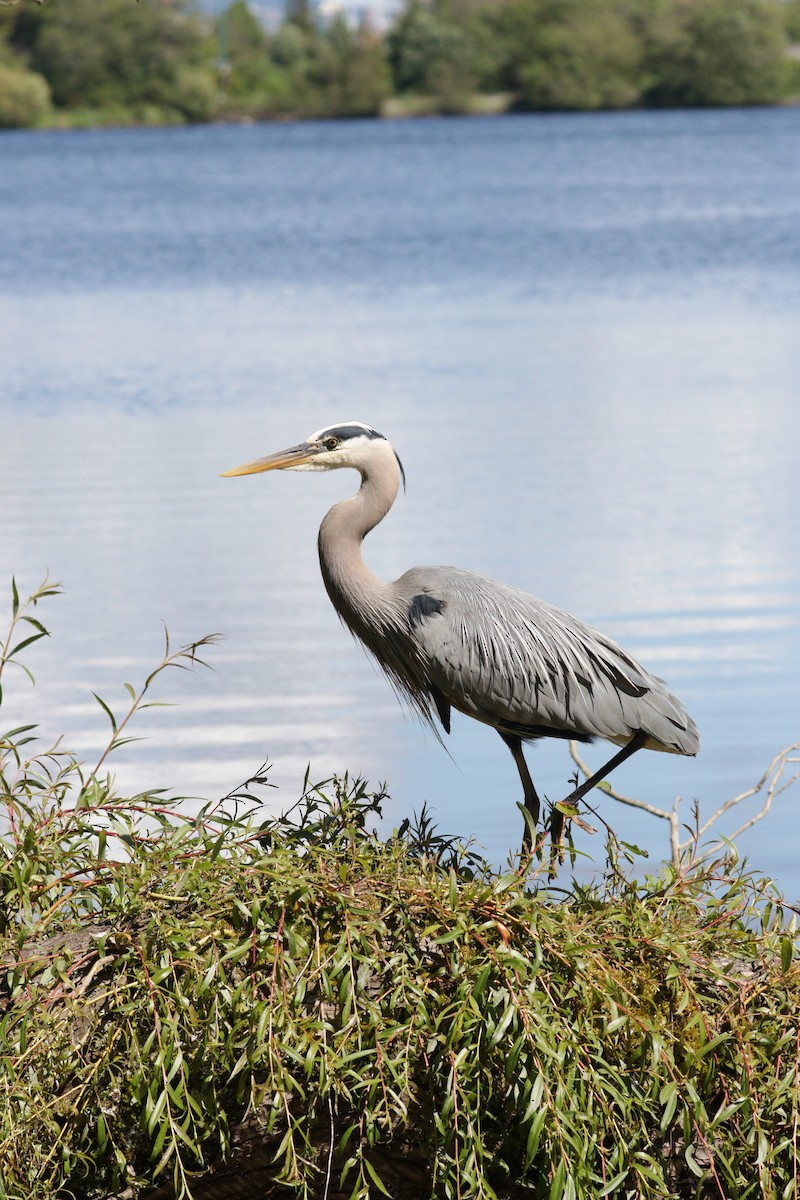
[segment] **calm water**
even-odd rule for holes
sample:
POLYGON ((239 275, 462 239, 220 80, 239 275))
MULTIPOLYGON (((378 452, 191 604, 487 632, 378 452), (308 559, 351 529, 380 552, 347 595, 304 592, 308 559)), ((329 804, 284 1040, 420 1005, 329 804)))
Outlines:
MULTIPOLYGON (((210 672, 164 679, 156 698, 178 702, 141 719, 144 741, 121 752, 115 767, 123 787, 170 785, 179 795, 219 797, 269 756, 277 807, 296 799, 307 763, 315 779, 348 768, 389 783, 391 823, 427 799, 444 829, 472 835, 498 860, 519 840, 518 781, 510 756, 492 731, 457 717, 448 755, 398 708, 390 690, 339 626, 319 579, 314 537, 324 510, 356 484, 344 473, 219 479, 222 469, 287 445, 332 420, 364 419, 392 438, 407 468, 408 493, 366 545, 369 564, 387 578, 416 563, 455 562, 518 584, 603 627, 669 680, 700 725, 704 748, 697 761, 641 754, 617 772, 616 784, 656 805, 697 798, 704 814, 755 781, 778 750, 799 738, 800 110, 536 117, 56 134, 5 133, 0 139, 0 438, 2 442, 0 586, 6 596, 11 573, 28 589, 48 570, 67 590, 43 612, 54 638, 30 651, 38 688, 17 678, 2 721, 30 718, 89 758, 107 733, 92 690, 123 706, 123 680, 140 681, 160 656, 163 620, 176 643, 216 630, 225 635, 210 672)), ((752 861, 800 896, 798 790, 741 842, 752 861)), ((553 800, 565 792, 572 767, 563 744, 528 750, 535 780, 553 800)), ((666 833, 649 818, 620 809, 611 815, 621 833, 663 853, 666 833)))

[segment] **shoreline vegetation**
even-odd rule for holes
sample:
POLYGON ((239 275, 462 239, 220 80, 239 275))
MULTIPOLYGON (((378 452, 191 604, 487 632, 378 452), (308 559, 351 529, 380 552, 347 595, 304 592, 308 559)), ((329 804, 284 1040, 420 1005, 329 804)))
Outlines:
POLYGON ((53 129, 357 117, 399 118, 417 116, 792 104, 800 101, 800 0, 406 0, 383 30, 366 15, 354 24, 341 12, 321 17, 308 0, 288 0, 284 18, 267 28, 244 0, 235 0, 216 17, 197 10, 186 0, 4 0, 0 5, 0 127, 53 129))
MULTIPOLYGON (((286 815, 264 817, 265 766, 227 797, 189 816, 160 788, 132 796, 119 793, 108 766, 166 671, 198 666, 213 637, 166 653, 140 688, 129 685, 122 711, 96 697, 111 734, 96 764, 81 763, 60 741, 43 747, 30 724, 0 733, 0 1039, 0 1195, 6 1200, 357 1200, 446 1198, 584 1200, 623 1195, 644 1199, 794 1196, 800 1172, 800 1119, 798 911, 741 861, 732 843, 708 860, 695 838, 674 862, 642 872, 641 852, 610 833, 590 884, 552 882, 545 860, 491 867, 474 849, 436 831, 424 812, 383 838, 373 828, 386 792, 346 777, 309 787, 286 815)), ((46 630, 38 608, 60 590, 47 581, 25 601, 12 582, 12 615, 0 653, 0 683, 8 686, 46 630)))

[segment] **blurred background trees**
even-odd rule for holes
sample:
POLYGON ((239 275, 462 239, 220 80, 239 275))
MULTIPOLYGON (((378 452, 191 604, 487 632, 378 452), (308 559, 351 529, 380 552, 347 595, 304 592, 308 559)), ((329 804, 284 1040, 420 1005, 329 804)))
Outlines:
POLYGON ((678 106, 770 104, 783 98, 791 71, 787 42, 800 39, 800 2, 775 0, 408 0, 387 34, 387 50, 395 88, 400 92, 427 92, 447 98, 453 94, 447 71, 455 66, 464 92, 508 91, 517 107, 548 110, 606 109, 656 104, 678 106))
POLYGON ((680 106, 771 104, 800 91, 800 0, 405 0, 387 27, 380 30, 365 16, 355 23, 335 9, 321 16, 310 0, 288 0, 283 20, 267 28, 244 0, 235 0, 215 17, 190 6, 189 0, 47 0, 40 5, 20 0, 0 7, 0 127, 63 124, 151 123, 302 116, 367 116, 379 114, 392 96, 396 111, 420 111, 458 112, 481 111, 480 97, 498 96, 498 108, 549 110, 611 109, 645 105, 680 106))
POLYGON ((180 3, 132 3, 128 0, 51 0, 41 5, 22 4, 5 12, 12 13, 7 44, 23 64, 47 82, 55 108, 88 116, 103 114, 106 122, 151 122, 205 120, 212 115, 216 98, 216 82, 208 67, 210 39, 205 25, 180 3))
POLYGON ((672 106, 717 106, 774 103, 782 97, 787 71, 785 15, 780 4, 767 4, 759 0, 704 0, 702 4, 685 4, 677 6, 671 20, 663 23, 653 45, 652 80, 646 97, 650 102, 672 106))

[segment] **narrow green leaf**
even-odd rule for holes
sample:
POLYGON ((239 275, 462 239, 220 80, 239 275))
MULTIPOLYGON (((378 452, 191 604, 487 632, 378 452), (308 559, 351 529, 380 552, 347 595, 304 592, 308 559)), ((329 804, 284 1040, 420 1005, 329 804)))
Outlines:
POLYGON ((491 962, 487 962, 481 971, 472 989, 472 997, 477 1000, 482 995, 491 976, 493 965, 491 962))
POLYGON ((706 1169, 697 1162, 695 1155, 695 1148, 693 1144, 686 1147, 684 1154, 685 1160, 690 1170, 695 1177, 702 1178, 707 1174, 706 1169))
POLYGON ((364 1157, 363 1162, 368 1174, 380 1192, 391 1200, 391 1196, 380 1177, 370 1162, 368 1158, 364 1157))
MULTIPOLYGON (((174 1142, 170 1141, 166 1147, 161 1157, 153 1170, 152 1174, 153 1180, 163 1171, 175 1153, 176 1149, 174 1142)), ((163 1144, 163 1139, 166 1134, 168 1127, 165 1122, 163 1129, 163 1133, 160 1134, 161 1138, 161 1144, 163 1144)))
POLYGON ((113 733, 116 734, 117 730, 117 724, 113 713, 109 707, 101 697, 97 693, 93 692, 93 695, 96 700, 108 717, 111 724, 113 733))
POLYGON ((538 1150, 546 1118, 548 1114, 546 1108, 541 1108, 532 1119, 526 1143, 526 1147, 524 1164, 526 1169, 530 1166, 538 1150))
POLYGON ((119 737, 115 735, 113 741, 113 749, 116 750, 125 745, 143 740, 141 736, 130 735, 123 737, 119 737))
POLYGON ((499 1024, 494 1031, 490 1039, 489 1045, 494 1046, 498 1044, 505 1034, 515 1015, 516 1011, 515 1007, 513 1003, 509 1003, 499 1024))
POLYGON ((464 930, 460 928, 456 928, 451 930, 431 940, 433 945, 444 945, 463 938, 464 934, 464 930))
POLYGON ((620 840, 620 845, 630 852, 630 853, 640 857, 649 858, 649 852, 636 844, 622 840, 620 840))
POLYGON ((782 935, 780 945, 780 952, 781 968, 783 973, 787 973, 792 963, 794 953, 794 949, 792 939, 787 935, 782 935))
POLYGON ((48 635, 38 632, 29 636, 16 644, 8 653, 6 657, 10 660, 21 651, 42 638, 48 635))
POLYGON ((40 631, 43 636, 49 636, 49 632, 42 622, 31 616, 26 614, 21 616, 21 621, 25 622, 40 631))
POLYGON ((661 1132, 665 1132, 671 1126, 676 1111, 678 1100, 678 1092, 677 1085, 673 1083, 666 1088, 662 1090, 662 1102, 664 1102, 664 1094, 668 1093, 666 1100, 664 1111, 661 1118, 660 1125, 661 1132))
POLYGON ((744 1099, 739 1099, 733 1103, 723 1106, 715 1116, 711 1124, 712 1129, 724 1123, 741 1108, 745 1101, 744 1099))
POLYGON ((628 1168, 625 1168, 605 1185, 597 1194, 600 1198, 616 1193, 620 1186, 627 1177, 629 1173, 628 1168))
POLYGON ((35 678, 31 670, 27 666, 24 662, 20 662, 15 660, 15 666, 19 667, 26 674, 29 679, 31 683, 35 685, 35 678))
POLYGON ((549 1200, 561 1200, 564 1190, 564 1184, 566 1172, 564 1161, 562 1159, 558 1164, 552 1180, 549 1192, 549 1200))

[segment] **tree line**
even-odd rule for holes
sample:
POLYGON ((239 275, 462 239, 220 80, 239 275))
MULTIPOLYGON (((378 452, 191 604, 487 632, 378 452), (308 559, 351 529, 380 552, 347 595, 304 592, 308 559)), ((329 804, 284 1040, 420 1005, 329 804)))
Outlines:
POLYGON ((367 16, 352 24, 342 13, 322 18, 307 0, 288 0, 284 19, 275 28, 265 29, 244 0, 235 0, 215 20, 182 0, 48 0, 41 5, 24 0, 0 7, 0 128, 48 125, 148 124, 301 117, 348 117, 425 112, 458 113, 492 110, 589 110, 652 106, 770 105, 800 93, 800 62, 790 51, 800 40, 800 0, 406 0, 386 30, 379 30, 367 16))

